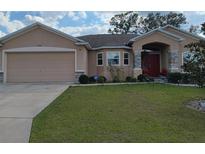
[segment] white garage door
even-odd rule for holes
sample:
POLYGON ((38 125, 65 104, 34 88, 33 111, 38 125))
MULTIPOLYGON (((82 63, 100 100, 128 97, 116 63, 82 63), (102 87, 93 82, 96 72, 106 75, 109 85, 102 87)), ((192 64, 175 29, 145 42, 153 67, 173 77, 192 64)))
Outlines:
POLYGON ((54 52, 56 53, 7 53, 7 82, 41 82, 70 81, 74 81, 75 79, 75 56, 74 52, 64 53, 58 53, 54 52))

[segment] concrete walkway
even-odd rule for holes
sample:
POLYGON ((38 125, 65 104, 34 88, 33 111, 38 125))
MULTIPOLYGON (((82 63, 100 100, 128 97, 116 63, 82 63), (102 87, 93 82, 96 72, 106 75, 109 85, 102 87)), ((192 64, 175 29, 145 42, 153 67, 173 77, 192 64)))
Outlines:
POLYGON ((30 132, 32 123, 32 119, 47 106, 58 96, 65 90, 68 88, 68 84, 55 84, 57 85, 47 84, 35 85, 29 84, 7 85, 0 84, 0 143, 20 143, 29 141, 30 132))

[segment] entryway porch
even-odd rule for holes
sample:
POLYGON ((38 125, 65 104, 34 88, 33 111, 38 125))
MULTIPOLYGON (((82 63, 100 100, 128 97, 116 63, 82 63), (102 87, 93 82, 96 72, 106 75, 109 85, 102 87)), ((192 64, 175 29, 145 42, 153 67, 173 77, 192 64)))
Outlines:
POLYGON ((168 68, 168 55, 169 45, 162 43, 154 42, 156 43, 151 43, 143 45, 142 47, 141 58, 141 62, 142 74, 145 74, 150 76, 151 77, 160 77, 160 75, 165 76, 166 76, 168 68))

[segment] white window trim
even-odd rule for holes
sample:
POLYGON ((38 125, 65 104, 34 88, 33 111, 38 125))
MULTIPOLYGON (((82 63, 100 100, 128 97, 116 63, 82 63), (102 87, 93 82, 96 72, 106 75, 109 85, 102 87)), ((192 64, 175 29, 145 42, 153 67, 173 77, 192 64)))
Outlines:
POLYGON ((104 56, 103 52, 98 52, 96 55, 96 66, 103 66, 104 64, 104 56), (101 54, 102 54, 102 65, 98 65, 98 55, 101 54))
POLYGON ((123 54, 123 66, 129 66, 130 64, 130 53, 126 51, 124 51, 123 54), (124 53, 128 53, 128 64, 124 64, 124 58, 125 60, 124 53))
POLYGON ((108 54, 110 53, 114 53, 112 52, 116 53, 119 53, 119 64, 111 65, 114 66, 121 66, 121 52, 119 51, 107 51, 106 54, 106 65, 109 66, 108 61, 108 54))

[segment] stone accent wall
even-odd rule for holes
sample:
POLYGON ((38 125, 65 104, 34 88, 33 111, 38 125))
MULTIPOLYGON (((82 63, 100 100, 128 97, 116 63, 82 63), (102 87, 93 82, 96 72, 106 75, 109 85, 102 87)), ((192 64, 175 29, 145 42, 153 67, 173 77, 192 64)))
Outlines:
POLYGON ((3 72, 0 72, 0 83, 3 82, 3 72))
POLYGON ((137 52, 136 51, 135 56, 134 68, 141 69, 141 52, 137 52))
POLYGON ((141 74, 142 74, 141 61, 141 51, 137 51, 135 54, 134 63, 133 76, 136 77, 141 74))
POLYGON ((168 59, 169 71, 172 72, 178 72, 179 70, 179 52, 177 51, 172 52, 174 51, 168 53, 168 59))

